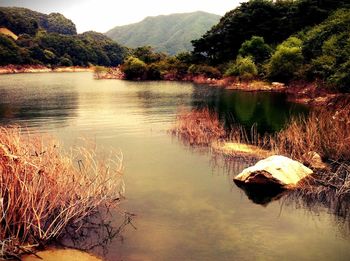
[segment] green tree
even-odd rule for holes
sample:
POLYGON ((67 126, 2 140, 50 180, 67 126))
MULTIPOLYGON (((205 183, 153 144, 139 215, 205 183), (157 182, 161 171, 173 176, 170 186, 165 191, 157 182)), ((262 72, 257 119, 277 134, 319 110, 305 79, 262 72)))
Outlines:
POLYGON ((125 60, 123 65, 122 66, 122 71, 124 72, 125 76, 125 78, 130 80, 145 79, 147 75, 147 68, 148 70, 146 63, 135 57, 131 56, 125 60))
POLYGON ((213 64, 220 64, 235 59, 243 42, 255 35, 262 36, 267 44, 275 45, 283 41, 293 34, 305 28, 313 26, 325 20, 329 15, 333 11, 340 7, 349 7, 349 0, 313 0, 283 1, 259 0, 253 0, 241 3, 238 7, 225 14, 217 25, 216 25, 199 39, 192 41, 194 48, 193 53, 195 57, 200 58, 213 64))
POLYGON ((349 70, 350 50, 350 9, 340 9, 323 22, 306 32, 303 47, 303 54, 305 55, 306 61, 310 66, 308 72, 311 78, 316 78, 321 79, 343 91, 349 92, 350 90, 349 70))
POLYGON ((166 56, 165 54, 156 52, 154 50, 151 46, 144 46, 136 48, 132 51, 132 55, 137 58, 148 64, 158 62, 164 59, 166 56))
POLYGON ((272 48, 267 44, 265 42, 263 37, 256 36, 252 36, 252 38, 243 42, 238 52, 240 56, 245 57, 249 56, 253 58, 255 63, 260 64, 261 64, 265 61, 271 56, 272 48))
POLYGON ((252 58, 248 56, 249 57, 244 57, 238 56, 235 62, 229 64, 228 68, 225 73, 225 76, 238 76, 243 80, 250 80, 257 76, 258 72, 257 68, 252 58))
POLYGON ((203 76, 211 78, 217 78, 221 77, 221 72, 216 68, 215 67, 203 64, 199 65, 195 64, 192 64, 188 69, 188 73, 192 74, 193 75, 203 76))
POLYGON ((291 37, 277 47, 269 62, 267 66, 268 74, 269 78, 276 80, 283 81, 288 81, 292 79, 296 74, 301 67, 303 63, 304 58, 303 57, 301 48, 302 42, 301 40, 295 37, 291 37))
POLYGON ((17 46, 13 40, 8 37, 4 35, 0 34, 0 65, 15 64, 23 63, 22 62, 21 51, 19 47, 17 46))

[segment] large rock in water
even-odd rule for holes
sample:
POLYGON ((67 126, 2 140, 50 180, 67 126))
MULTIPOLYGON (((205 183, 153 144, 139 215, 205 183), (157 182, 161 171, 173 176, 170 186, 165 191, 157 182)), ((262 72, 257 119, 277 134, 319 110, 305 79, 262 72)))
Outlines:
POLYGON ((241 182, 247 185, 249 184, 260 185, 276 185, 288 188, 293 187, 302 179, 308 176, 314 172, 302 164, 298 162, 283 156, 278 155, 274 155, 267 158, 258 162, 257 164, 242 171, 239 175, 235 177, 235 181, 241 182))

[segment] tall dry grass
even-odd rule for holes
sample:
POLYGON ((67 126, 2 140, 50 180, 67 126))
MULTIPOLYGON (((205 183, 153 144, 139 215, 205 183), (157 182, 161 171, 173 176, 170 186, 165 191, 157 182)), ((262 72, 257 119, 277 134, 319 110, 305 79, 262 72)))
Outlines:
MULTIPOLYGON (((231 143, 235 145, 228 149, 234 152, 241 150, 237 144, 245 144, 249 146, 243 147, 248 149, 252 145, 261 149, 263 153, 259 153, 257 149, 252 149, 256 156, 267 155, 266 150, 269 150, 273 154, 281 154, 303 163, 314 169, 316 174, 313 178, 315 182, 307 182, 299 185, 303 188, 311 192, 315 195, 322 195, 329 187, 334 191, 336 195, 350 195, 350 171, 344 171, 344 169, 349 169, 350 161, 350 103, 345 102, 340 106, 339 104, 331 108, 325 108, 312 111, 308 116, 293 117, 284 129, 272 135, 258 133, 256 126, 252 126, 250 132, 240 125, 231 126, 231 132, 225 131, 223 124, 219 120, 216 114, 212 113, 207 109, 187 111, 180 111, 171 132, 192 145, 208 145, 220 141, 226 141, 224 148, 231 143), (319 155, 324 162, 315 160, 315 155, 319 155), (323 167, 326 166, 326 170, 320 171, 319 166, 323 167)), ((233 156, 242 154, 232 153, 233 156)), ((245 157, 250 154, 244 153, 245 157)))
POLYGON ((175 123, 170 132, 174 135, 178 137, 183 141, 191 145, 203 145, 208 146, 214 141, 220 140, 226 137, 226 133, 225 129, 223 125, 220 121, 216 113, 211 112, 208 108, 203 109, 188 111, 183 109, 178 112, 175 123))
POLYGON ((122 178, 122 155, 111 155, 107 160, 98 158, 95 151, 84 148, 77 148, 66 153, 60 149, 58 141, 51 137, 35 136, 23 131, 18 127, 0 127, 0 134, 0 258, 9 257, 17 257, 22 253, 27 251, 33 247, 42 245, 58 236, 67 225, 81 221, 99 207, 103 205, 109 206, 117 203, 124 190, 124 186, 122 178))
POLYGON ((287 155, 295 159, 307 162, 314 152, 318 153, 323 159, 337 161, 350 161, 350 105, 342 108, 339 108, 334 111, 326 108, 312 112, 308 117, 301 117, 292 119, 285 129, 284 129, 276 135, 275 143, 279 152, 287 155))

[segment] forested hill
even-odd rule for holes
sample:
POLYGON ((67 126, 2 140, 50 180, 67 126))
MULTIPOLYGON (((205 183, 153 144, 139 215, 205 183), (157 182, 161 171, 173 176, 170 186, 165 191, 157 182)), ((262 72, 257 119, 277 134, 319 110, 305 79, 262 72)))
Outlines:
POLYGON ((148 17, 138 23, 122 26, 118 26, 108 31, 106 35, 120 43, 126 46, 134 48, 148 45, 153 47, 157 51, 164 52, 170 54, 175 54, 182 51, 188 51, 192 50, 191 40, 197 39, 207 31, 220 20, 220 16, 204 12, 198 11, 199 12, 164 15, 153 17, 148 17))
POLYGON ((12 7, 10 8, 0 7, 0 46, 0 65, 17 64, 41 64, 49 66, 85 66, 92 65, 115 66, 121 64, 126 54, 127 49, 121 46, 103 34, 95 32, 86 32, 82 34, 77 34, 75 24, 61 14, 53 13, 48 15, 23 8, 12 7))
POLYGON ((235 58, 243 42, 249 39, 253 36, 259 36, 263 37, 266 43, 276 45, 301 30, 318 24, 327 18, 332 12, 338 8, 349 7, 350 0, 306 0, 284 1, 258 0, 252 0, 242 3, 235 9, 227 13, 221 19, 219 23, 206 33, 199 39, 193 41, 194 50, 194 54, 200 56, 204 56, 203 58, 212 63, 217 64, 231 60, 235 58))
POLYGON ((5 27, 7 28, 16 34, 24 34, 34 35, 39 29, 43 29, 49 32, 53 32, 61 34, 73 35, 77 34, 76 27, 74 23, 70 20, 66 18, 61 14, 57 13, 52 13, 48 15, 34 11, 25 8, 15 7, 0 7, 0 27, 5 27))

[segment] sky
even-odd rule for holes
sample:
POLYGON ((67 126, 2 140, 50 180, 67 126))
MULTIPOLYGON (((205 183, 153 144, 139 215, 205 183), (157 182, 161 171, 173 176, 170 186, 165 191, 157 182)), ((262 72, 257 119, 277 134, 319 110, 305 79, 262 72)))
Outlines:
POLYGON ((227 12, 238 6, 240 2, 245 2, 245 0, 155 0, 70 0, 66 1, 58 0, 0 0, 0 6, 16 6, 25 7, 37 11, 48 14, 52 12, 57 12, 62 14, 73 21, 77 27, 78 33, 90 30, 101 32, 105 32, 115 26, 128 24, 138 22, 148 16, 164 15, 174 13, 178 13, 198 11, 203 11, 220 15, 224 15, 227 12))

